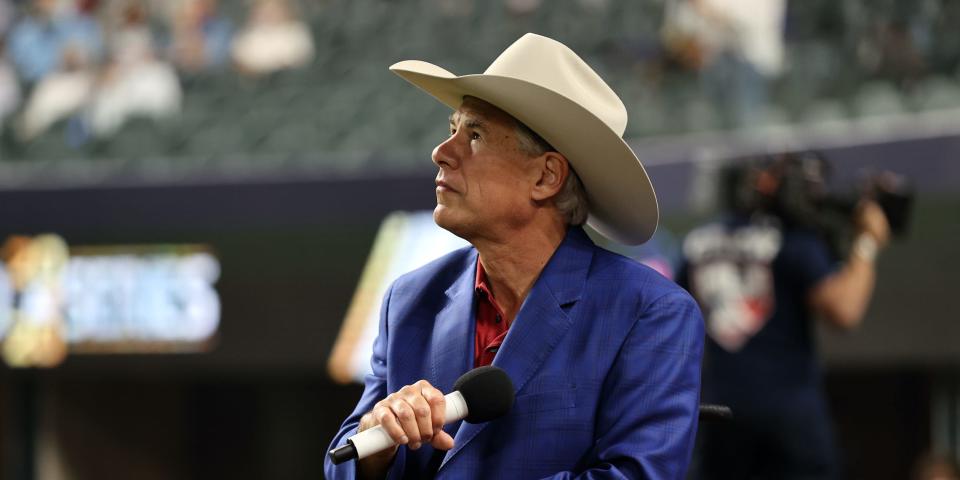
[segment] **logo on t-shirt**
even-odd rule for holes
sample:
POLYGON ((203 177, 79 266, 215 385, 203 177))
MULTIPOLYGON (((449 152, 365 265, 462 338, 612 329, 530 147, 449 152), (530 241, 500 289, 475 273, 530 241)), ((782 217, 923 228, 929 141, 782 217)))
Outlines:
POLYGON ((728 351, 737 352, 752 337, 761 330, 774 310, 774 296, 771 264, 782 246, 782 233, 774 224, 754 224, 735 227, 719 224, 709 225, 693 230, 684 241, 683 250, 689 264, 689 285, 692 293, 698 300, 704 310, 707 332, 715 342, 728 351))

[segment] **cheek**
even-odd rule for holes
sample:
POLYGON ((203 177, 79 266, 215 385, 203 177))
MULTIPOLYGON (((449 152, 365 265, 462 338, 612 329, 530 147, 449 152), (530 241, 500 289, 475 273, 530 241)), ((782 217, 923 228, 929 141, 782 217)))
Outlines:
POLYGON ((523 190, 523 183, 519 175, 515 172, 508 173, 503 171, 479 171, 469 176, 468 191, 477 201, 492 202, 500 202, 514 198, 523 190))
POLYGON ((477 197, 478 207, 481 208, 499 218, 509 217, 520 213, 526 204, 526 199, 524 195, 523 183, 512 179, 501 179, 494 183, 481 184, 476 187, 482 191, 477 197))
POLYGON ((504 209, 523 205, 525 195, 529 195, 529 172, 524 170, 523 158, 496 152, 496 154, 479 156, 471 162, 463 162, 459 170, 466 185, 466 196, 470 202, 479 208, 504 209))

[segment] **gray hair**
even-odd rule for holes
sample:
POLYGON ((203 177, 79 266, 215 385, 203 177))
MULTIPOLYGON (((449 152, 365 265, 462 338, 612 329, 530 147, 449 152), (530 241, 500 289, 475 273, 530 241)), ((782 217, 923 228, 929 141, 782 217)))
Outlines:
MULTIPOLYGON (((588 202, 582 182, 572 166, 568 164, 569 168, 569 173, 554 201, 562 217, 568 225, 579 226, 586 222, 588 214, 588 202)), ((516 133, 519 149, 524 153, 532 157, 536 157, 548 152, 558 151, 531 129, 520 121, 515 119, 516 123, 516 133)))

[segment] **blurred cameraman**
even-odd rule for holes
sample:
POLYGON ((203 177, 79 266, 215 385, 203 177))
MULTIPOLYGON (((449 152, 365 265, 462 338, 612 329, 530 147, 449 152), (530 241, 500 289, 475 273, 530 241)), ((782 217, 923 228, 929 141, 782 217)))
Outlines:
POLYGON ((727 171, 727 211, 723 220, 694 229, 683 242, 684 263, 676 280, 696 297, 703 310, 709 336, 704 360, 702 402, 730 405, 735 419, 721 424, 702 424, 699 473, 702 479, 824 479, 840 477, 839 460, 814 340, 814 320, 820 318, 844 331, 860 324, 875 286, 875 258, 891 237, 887 217, 877 202, 864 195, 843 207, 827 194, 826 181, 829 165, 818 155, 784 155, 727 171))

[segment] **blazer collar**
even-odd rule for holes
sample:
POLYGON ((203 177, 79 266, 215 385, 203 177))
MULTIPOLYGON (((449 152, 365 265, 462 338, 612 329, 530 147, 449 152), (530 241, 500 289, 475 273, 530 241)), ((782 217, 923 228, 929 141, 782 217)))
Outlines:
MULTIPOLYGON (((581 228, 571 228, 535 283, 520 309, 493 363, 507 372, 513 382, 518 395, 522 393, 525 386, 567 332, 573 321, 567 314, 566 308, 578 300, 583 290, 595 247, 581 228)), ((467 315, 460 318, 460 325, 466 325, 466 332, 460 326, 435 332, 444 335, 456 333, 468 337, 469 346, 455 352, 460 346, 444 344, 441 358, 450 362, 436 366, 441 371, 465 363, 472 368, 475 314, 473 310, 472 279, 469 273, 475 274, 475 266, 450 289, 457 290, 455 297, 451 297, 451 304, 457 304, 443 311, 467 315)), ((457 431, 455 437, 455 447, 446 454, 441 469, 469 444, 489 423, 469 424, 464 422, 457 431)), ((459 335, 447 338, 464 338, 459 335)), ((473 254, 474 266, 476 258, 473 254)))
POLYGON ((563 241, 544 269, 534 287, 535 290, 538 284, 544 283, 548 288, 559 305, 563 306, 579 300, 585 284, 589 267, 596 247, 581 227, 570 227, 563 241))
POLYGON ((466 255, 459 275, 445 292, 447 299, 446 304, 436 316, 431 341, 431 384, 444 392, 450 392, 457 378, 473 367, 475 324, 474 284, 478 252, 474 249, 466 255))

